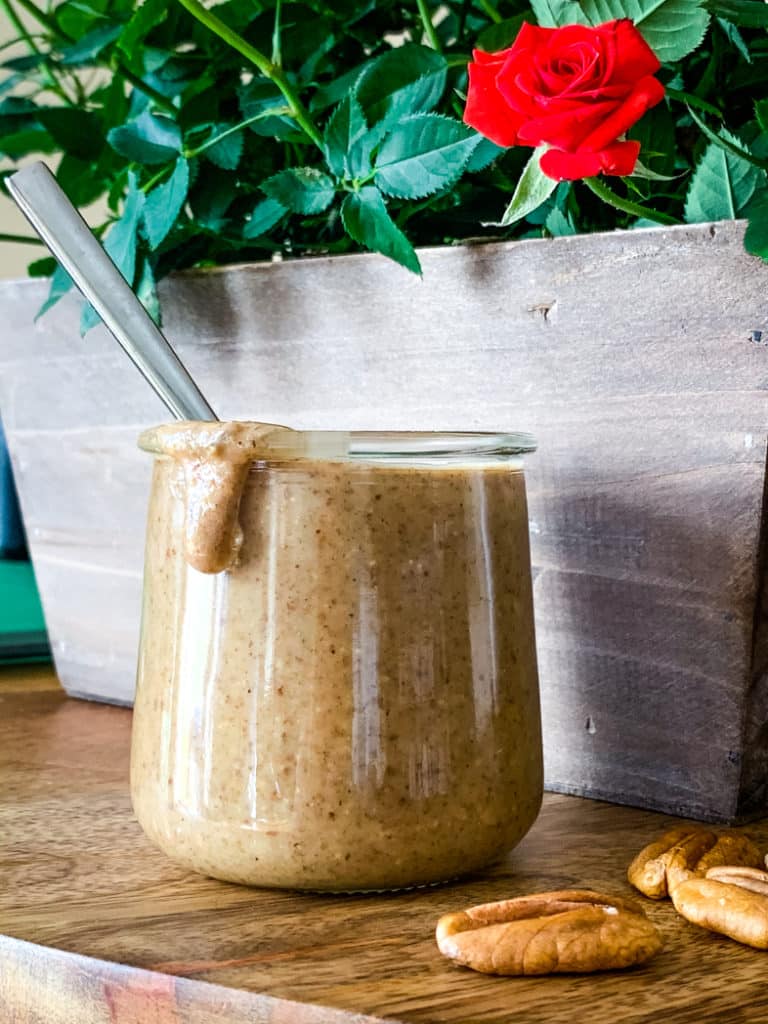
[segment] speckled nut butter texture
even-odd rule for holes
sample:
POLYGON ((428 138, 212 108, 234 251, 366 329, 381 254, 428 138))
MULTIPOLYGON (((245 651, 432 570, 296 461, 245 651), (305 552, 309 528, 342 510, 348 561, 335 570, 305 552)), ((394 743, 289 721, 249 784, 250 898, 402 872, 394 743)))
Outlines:
MULTIPOLYGON (((431 461, 300 458, 283 447, 277 459, 260 457, 246 465, 238 514, 243 537, 235 565, 227 572, 202 573, 187 559, 188 479, 183 452, 156 458, 147 540, 144 608, 131 770, 134 807, 145 832, 174 859, 206 874, 247 884, 333 890, 393 888, 442 880, 479 868, 504 854, 525 834, 539 810, 542 788, 541 746, 524 479, 517 465, 501 459, 431 461)), ((226 444, 215 456, 226 461, 226 444)))

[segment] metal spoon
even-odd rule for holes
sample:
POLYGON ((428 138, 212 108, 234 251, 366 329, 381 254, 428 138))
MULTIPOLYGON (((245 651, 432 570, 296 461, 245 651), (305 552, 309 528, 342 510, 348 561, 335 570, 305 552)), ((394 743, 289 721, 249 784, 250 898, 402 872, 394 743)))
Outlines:
POLYGON ((18 171, 6 180, 7 189, 32 226, 64 269, 68 272, 83 296, 90 302, 112 334, 174 416, 182 420, 217 420, 216 415, 162 333, 149 316, 120 272, 94 236, 79 213, 59 186, 49 168, 43 162, 36 162, 18 171))

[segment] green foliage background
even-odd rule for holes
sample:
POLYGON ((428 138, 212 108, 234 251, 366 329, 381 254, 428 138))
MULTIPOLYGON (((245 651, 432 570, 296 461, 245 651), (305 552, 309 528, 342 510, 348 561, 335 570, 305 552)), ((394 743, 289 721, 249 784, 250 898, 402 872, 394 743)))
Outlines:
MULTIPOLYGON (((287 256, 375 249, 417 273, 420 269, 414 246, 488 238, 535 237, 665 223, 749 216, 748 247, 768 257, 768 4, 753 0, 568 0, 468 0, 449 2, 227 0, 212 7, 188 0, 68 0, 64 3, 0 0, 28 53, 3 61, 0 76, 0 152, 13 163, 31 154, 62 154, 56 176, 74 202, 82 206, 106 195, 111 215, 97 230, 126 277, 157 317, 156 281, 172 269, 287 256), (472 47, 494 51, 510 44, 524 19, 551 26, 577 21, 590 24, 630 16, 660 55, 667 98, 629 133, 642 142, 641 164, 633 178, 558 184, 542 182, 524 147, 502 151, 461 123, 472 47)), ((56 269, 46 309, 70 287, 66 275, 56 269)), ((32 274, 52 274, 54 261, 41 258, 29 267, 32 274)), ((85 309, 84 330, 97 319, 85 309)))

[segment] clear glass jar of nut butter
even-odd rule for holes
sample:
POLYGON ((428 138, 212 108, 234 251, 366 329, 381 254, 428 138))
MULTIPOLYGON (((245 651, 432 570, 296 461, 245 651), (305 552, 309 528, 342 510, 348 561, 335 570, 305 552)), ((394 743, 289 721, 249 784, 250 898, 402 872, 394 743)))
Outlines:
POLYGON ((525 435, 392 433, 304 433, 243 423, 164 426, 143 434, 140 444, 156 457, 147 533, 143 621, 130 779, 135 812, 147 835, 175 861, 214 877, 252 885, 335 891, 390 889, 434 882, 471 872, 501 857, 522 838, 538 814, 542 793, 542 758, 523 456, 534 444, 525 435))

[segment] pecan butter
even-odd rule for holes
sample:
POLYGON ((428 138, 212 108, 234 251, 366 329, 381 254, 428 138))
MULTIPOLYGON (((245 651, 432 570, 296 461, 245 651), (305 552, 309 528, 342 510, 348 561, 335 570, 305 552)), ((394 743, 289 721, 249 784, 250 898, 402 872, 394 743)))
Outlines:
POLYGON ((258 885, 342 890, 399 887, 445 879, 486 865, 513 847, 535 820, 542 794, 541 744, 524 479, 518 459, 491 451, 409 455, 314 454, 310 435, 223 424, 166 428, 144 442, 157 453, 147 536, 144 608, 132 756, 132 792, 137 817, 150 838, 180 863, 217 877, 258 885), (198 516, 201 493, 209 504, 198 516))

